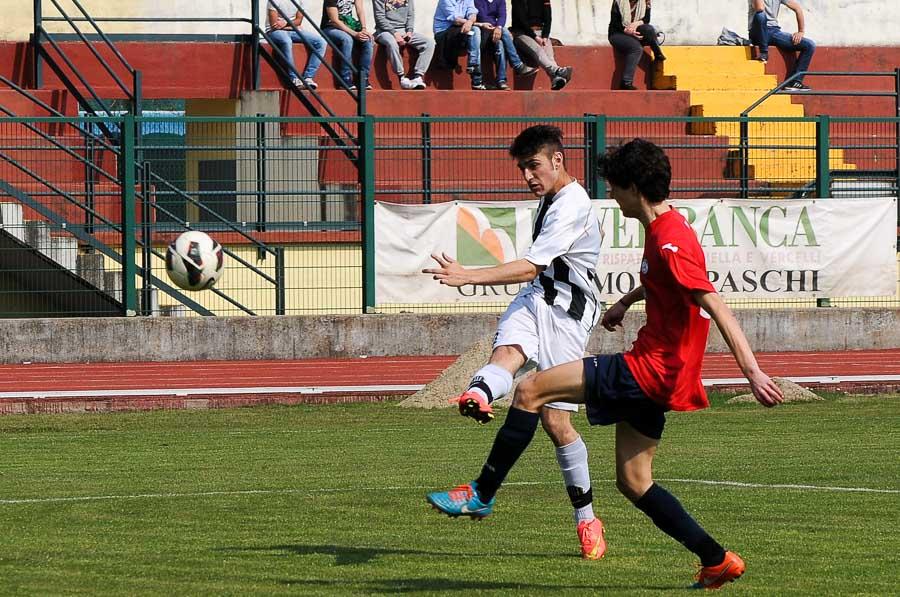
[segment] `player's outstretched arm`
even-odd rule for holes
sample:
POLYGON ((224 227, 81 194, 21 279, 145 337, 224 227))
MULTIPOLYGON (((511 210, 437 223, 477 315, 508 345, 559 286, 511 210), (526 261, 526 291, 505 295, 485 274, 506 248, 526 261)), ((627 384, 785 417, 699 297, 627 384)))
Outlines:
POLYGON ((431 255, 440 267, 423 269, 423 273, 432 275, 434 279, 445 285, 456 287, 472 284, 477 285, 513 284, 533 281, 545 268, 542 266, 538 266, 524 259, 521 259, 491 267, 483 268, 465 268, 447 254, 431 255))
POLYGON ((621 326, 626 312, 629 307, 636 302, 644 300, 645 295, 643 286, 639 286, 620 299, 613 305, 605 311, 600 324, 609 331, 615 331, 615 328, 621 326))
POLYGON ((698 291, 693 293, 695 301, 708 313, 715 322, 734 356, 741 370, 750 383, 752 393, 759 403, 767 407, 775 406, 783 401, 783 394, 780 388, 761 370, 745 336, 739 324, 730 309, 716 292, 710 292, 698 291))

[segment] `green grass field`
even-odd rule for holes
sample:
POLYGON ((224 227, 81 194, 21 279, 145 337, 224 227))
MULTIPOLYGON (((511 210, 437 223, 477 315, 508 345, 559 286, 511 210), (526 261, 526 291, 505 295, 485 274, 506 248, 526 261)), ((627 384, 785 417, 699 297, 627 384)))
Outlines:
MULTIPOLYGON (((482 522, 447 519, 426 506, 423 494, 474 478, 487 452, 499 422, 482 428, 448 410, 428 411, 373 404, 124 414, 0 417, 0 591, 4 594, 306 594, 480 594, 513 595, 659 594, 683 591, 690 584, 695 558, 657 529, 614 490, 611 428, 587 428, 582 415, 576 418, 589 446, 596 508, 608 527, 609 554, 600 562, 580 561, 571 513, 549 441, 540 432, 500 493, 494 515, 482 522)), ((900 397, 829 397, 826 402, 788 405, 768 411, 753 405, 726 406, 719 397, 709 411, 671 415, 657 459, 656 475, 718 540, 744 557, 749 572, 724 593, 786 595, 896 594, 900 587, 897 526, 900 516, 900 397), (709 485, 700 481, 724 481, 755 485, 709 485), (812 485, 820 489, 781 487, 777 485, 812 485), (840 491, 836 487, 883 491, 840 491)))

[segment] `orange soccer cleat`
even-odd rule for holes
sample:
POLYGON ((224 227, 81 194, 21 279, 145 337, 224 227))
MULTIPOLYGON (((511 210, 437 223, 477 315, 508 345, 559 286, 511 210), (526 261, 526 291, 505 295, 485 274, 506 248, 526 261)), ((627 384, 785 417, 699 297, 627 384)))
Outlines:
POLYGON ((577 530, 581 546, 582 558, 592 560, 599 560, 604 556, 606 549, 606 543, 604 537, 604 529, 601 519, 595 518, 589 521, 584 520, 578 523, 577 530))
POLYGON ((694 586, 695 588, 712 589, 717 589, 729 582, 733 582, 744 574, 746 568, 744 562, 738 555, 731 551, 727 551, 723 562, 716 566, 706 566, 701 568, 696 577, 697 581, 694 586))
POLYGON ((448 402, 458 404, 460 415, 472 418, 482 424, 486 424, 494 419, 494 414, 490 405, 482 395, 473 391, 468 391, 456 398, 451 398, 448 402))

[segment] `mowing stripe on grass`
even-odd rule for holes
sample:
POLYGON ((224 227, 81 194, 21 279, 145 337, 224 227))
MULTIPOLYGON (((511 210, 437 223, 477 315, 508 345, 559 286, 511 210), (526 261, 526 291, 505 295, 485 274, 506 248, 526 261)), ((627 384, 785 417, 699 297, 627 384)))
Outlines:
MULTIPOLYGON (((33 504, 67 502, 81 502, 111 500, 187 498, 223 496, 262 495, 282 495, 308 493, 337 493, 355 491, 386 491, 427 490, 431 488, 420 486, 416 487, 363 487, 255 490, 210 491, 202 492, 129 494, 119 495, 84 496, 66 496, 38 498, 0 499, 0 505, 33 504)), ((876 488, 825 486, 790 484, 769 484, 674 478, 662 478, 658 481, 733 487, 749 489, 770 489, 805 490, 835 492, 853 492, 891 494, 900 494, 900 489, 882 489, 876 488)), ((554 482, 509 482, 504 486, 532 486, 557 484, 554 482)), ((610 483, 614 480, 594 480, 595 483, 610 483)))

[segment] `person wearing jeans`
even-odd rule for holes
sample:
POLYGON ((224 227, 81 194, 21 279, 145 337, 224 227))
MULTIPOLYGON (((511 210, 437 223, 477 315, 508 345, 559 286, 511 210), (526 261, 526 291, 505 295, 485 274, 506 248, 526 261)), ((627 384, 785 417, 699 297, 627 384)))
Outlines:
MULTIPOLYGON (((751 42, 759 48, 758 60, 764 63, 768 61, 768 51, 770 44, 788 52, 799 52, 796 63, 789 76, 799 72, 804 72, 808 70, 816 48, 816 43, 805 37, 805 20, 803 8, 796 0, 749 0, 748 28, 751 42), (785 5, 795 13, 798 29, 795 34, 788 34, 781 29, 777 19, 781 5, 785 5)), ((803 83, 803 75, 799 75, 786 89, 790 91, 807 91, 811 89, 803 83)))
POLYGON ((608 29, 608 38, 616 53, 624 57, 624 64, 622 78, 619 88, 623 90, 636 90, 633 82, 638 63, 643 53, 643 46, 650 46, 654 56, 654 64, 657 65, 666 59, 658 43, 656 29, 650 24, 651 6, 650 0, 614 0, 612 4, 610 22, 608 29))
POLYGON ((438 0, 433 21, 433 28, 436 44, 440 48, 439 61, 441 66, 447 68, 452 66, 456 61, 457 53, 464 47, 467 54, 467 71, 471 77, 471 86, 473 90, 485 90, 481 68, 481 29, 473 26, 478 15, 473 0, 438 0))
POLYGON ((506 0, 474 0, 475 7, 478 11, 475 26, 482 30, 482 45, 491 48, 494 53, 497 71, 497 89, 508 90, 506 67, 507 57, 516 74, 526 76, 535 74, 537 69, 526 65, 519 56, 510 33, 505 27, 506 23, 506 0))
POLYGON ((359 51, 358 66, 361 80, 366 89, 371 89, 368 79, 373 53, 373 35, 366 30, 365 13, 362 0, 324 0, 321 29, 341 54, 340 67, 340 75, 347 89, 354 91, 356 87, 350 62, 353 58, 354 48, 359 51), (353 15, 355 6, 357 16, 353 15))
POLYGON ((285 63, 291 83, 296 87, 305 87, 313 90, 317 88, 314 78, 325 55, 326 41, 316 33, 300 29, 304 17, 292 0, 269 0, 267 4, 267 31, 272 43, 280 52, 281 56, 275 55, 285 63), (298 74, 294 60, 292 46, 294 42, 303 43, 309 50, 306 66, 302 74, 298 74), (286 15, 292 22, 287 21, 282 15, 286 15))
POLYGON ((425 89, 424 76, 431 62, 435 47, 433 40, 414 31, 414 0, 373 0, 373 8, 376 27, 375 41, 386 48, 392 68, 398 77, 401 89, 425 89), (405 68, 400 53, 402 48, 412 47, 418 54, 411 77, 407 77, 405 68))

